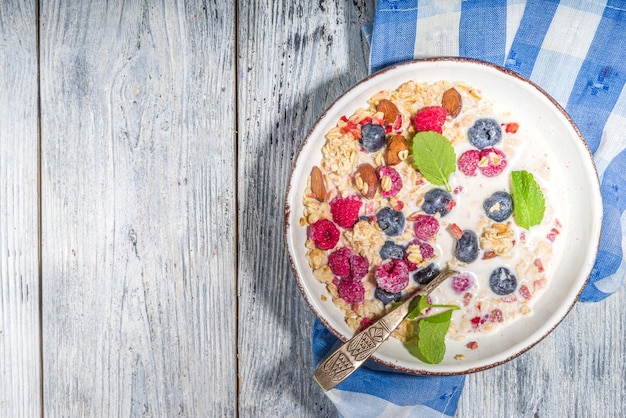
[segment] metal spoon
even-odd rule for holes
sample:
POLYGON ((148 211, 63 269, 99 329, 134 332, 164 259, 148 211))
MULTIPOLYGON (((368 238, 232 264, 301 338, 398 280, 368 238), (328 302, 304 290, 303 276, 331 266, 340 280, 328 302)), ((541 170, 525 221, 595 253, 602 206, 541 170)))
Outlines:
POLYGON ((365 362, 383 343, 408 315, 411 301, 418 296, 430 294, 437 286, 457 272, 446 266, 433 280, 413 294, 395 309, 384 316, 364 330, 358 333, 319 364, 313 376, 315 380, 323 390, 328 391, 344 380, 365 362))

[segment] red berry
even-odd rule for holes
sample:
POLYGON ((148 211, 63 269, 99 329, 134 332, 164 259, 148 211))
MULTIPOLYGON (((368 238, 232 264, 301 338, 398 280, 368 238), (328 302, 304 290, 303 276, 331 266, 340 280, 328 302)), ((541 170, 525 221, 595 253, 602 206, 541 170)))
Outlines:
POLYGON ((376 269, 375 276, 378 286, 384 290, 391 293, 396 293, 400 292, 408 285, 409 279, 409 269, 407 263, 403 260, 397 259, 393 259, 383 263, 376 269))
POLYGON ((402 180, 399 174, 393 167, 387 166, 382 166, 377 169, 377 173, 380 181, 381 188, 381 192, 384 197, 389 197, 394 196, 401 190, 403 185, 402 180), (386 180, 387 177, 390 180, 386 180))
POLYGON ((352 252, 349 248, 345 247, 337 250, 330 254, 328 258, 328 265, 331 271, 335 276, 344 277, 349 276, 351 271, 350 266, 350 257, 352 256, 352 252))
POLYGON ((459 170, 468 176, 475 176, 479 161, 480 161, 480 151, 472 149, 464 152, 459 158, 457 163, 459 170))
POLYGON ((427 260, 433 257, 434 255, 434 250, 432 246, 426 243, 419 243, 420 250, 420 254, 421 254, 423 260, 427 260))
POLYGON ((439 229, 439 223, 434 216, 424 215, 418 215, 415 221, 414 225, 415 237, 422 241, 426 241, 435 236, 439 229))
POLYGON ((369 269, 369 263, 366 258, 359 255, 354 255, 349 258, 350 270, 351 276, 356 279, 360 279, 368 273, 369 269))
POLYGON ((431 106, 423 108, 417 112, 413 120, 413 124, 417 132, 428 131, 434 131, 442 134, 442 127, 446 120, 447 115, 447 111, 444 107, 438 106, 431 106))
POLYGON ((333 222, 326 219, 321 219, 310 225, 309 236, 310 238, 319 249, 328 250, 334 248, 340 237, 340 232, 333 222))
POLYGON ((499 309, 494 309, 491 313, 490 317, 490 321, 493 322, 499 323, 503 321, 503 314, 501 310, 499 309))
POLYGON ((346 196, 348 197, 336 196, 330 203, 330 209, 332 216, 334 222, 341 227, 348 229, 352 228, 357 220, 362 203, 358 197, 354 196, 346 196))
POLYGON ((461 273, 452 277, 450 282, 452 288, 456 293, 460 294, 465 292, 472 286, 473 282, 471 275, 465 273, 461 273))
POLYGON ((363 284, 360 279, 356 279, 350 276, 345 278, 341 279, 337 285, 338 294, 341 299, 350 304, 355 303, 359 303, 364 300, 365 290, 363 284))
POLYGON ((480 158, 479 167, 483 175, 489 177, 493 177, 501 173, 507 165, 506 155, 501 151, 495 148, 484 148, 480 153, 480 158))

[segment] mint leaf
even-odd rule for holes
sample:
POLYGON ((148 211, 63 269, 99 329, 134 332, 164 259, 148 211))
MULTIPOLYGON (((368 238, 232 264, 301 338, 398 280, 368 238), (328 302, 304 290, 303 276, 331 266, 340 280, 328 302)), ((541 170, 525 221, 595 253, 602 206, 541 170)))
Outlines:
POLYGON ((420 316, 423 312, 428 306, 427 300, 428 300, 427 296, 422 295, 417 297, 411 303, 409 309, 409 313, 407 316, 408 319, 414 319, 420 316))
POLYGON ((532 174, 526 171, 514 171, 511 173, 512 187, 511 194, 513 202, 513 215, 518 225, 528 230, 534 225, 540 224, 543 218, 545 210, 545 199, 542 191, 532 174))
MULTIPOLYGON (((445 340, 445 336, 449 328, 451 320, 452 310, 448 310, 439 314, 423 318, 417 322, 417 336, 412 337, 407 340, 404 345, 411 354, 424 361, 431 364, 437 364, 442 361, 446 351, 445 340)), ((415 330, 414 326, 411 330, 415 330)))
POLYGON ((428 304, 428 296, 422 295, 417 297, 412 301, 409 314, 407 315, 408 321, 406 332, 407 339, 404 344, 407 349, 412 355, 425 362, 432 364, 436 364, 442 361, 445 351, 445 336, 449 328, 451 319, 452 312, 461 308, 455 305, 448 305, 428 304), (438 314, 420 318, 419 317, 427 312, 431 308, 444 308, 448 310, 438 314))
POLYGON ((432 131, 424 131, 416 134, 413 138, 412 150, 413 154, 415 168, 417 168, 428 181, 435 185, 444 186, 449 192, 451 188, 448 182, 449 176, 456 170, 456 155, 453 147, 450 143, 447 138, 440 134, 432 131))

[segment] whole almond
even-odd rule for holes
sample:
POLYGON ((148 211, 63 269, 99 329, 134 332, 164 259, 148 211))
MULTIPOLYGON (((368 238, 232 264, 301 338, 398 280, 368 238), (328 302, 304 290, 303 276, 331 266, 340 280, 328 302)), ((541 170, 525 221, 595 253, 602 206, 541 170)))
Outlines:
POLYGON ((394 123, 397 117, 399 111, 396 105, 392 101, 385 99, 381 99, 377 107, 377 111, 384 113, 384 120, 385 124, 389 125, 394 123))
POLYGON ((355 189, 361 193, 365 198, 371 199, 375 194, 377 190, 378 186, 378 179, 375 168, 371 165, 367 163, 363 163, 357 167, 353 177, 353 181, 355 189))
POLYGON ((400 135, 394 135, 389 137, 387 144, 385 152, 385 160, 387 165, 395 165, 406 159, 408 155, 408 150, 409 146, 408 142, 404 136, 400 135))
POLYGON ((462 100, 461 96, 456 89, 450 88, 444 92, 442 99, 442 107, 444 107, 452 118, 455 118, 460 112, 462 108, 462 100))
POLYGON ((319 167, 315 166, 311 170, 310 180, 311 190, 317 200, 324 201, 327 193, 324 181, 323 175, 319 167))

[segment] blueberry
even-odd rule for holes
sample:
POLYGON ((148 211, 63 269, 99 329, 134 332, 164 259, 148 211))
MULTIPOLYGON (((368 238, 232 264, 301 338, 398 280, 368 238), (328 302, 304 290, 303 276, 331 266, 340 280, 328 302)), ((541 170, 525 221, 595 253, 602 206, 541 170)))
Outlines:
POLYGON ((374 296, 384 304, 382 305, 387 305, 393 302, 399 301, 401 297, 401 292, 395 293, 388 292, 383 289, 379 287, 376 287, 374 296))
POLYGON ((481 150, 487 147, 491 147, 500 142, 502 135, 500 126, 496 120, 484 118, 476 120, 473 126, 468 131, 468 138, 471 144, 481 150))
POLYGON ((424 202, 422 205, 422 210, 428 214, 431 215, 438 213, 442 216, 444 216, 451 210, 451 205, 450 205, 453 200, 451 194, 442 189, 436 188, 428 191, 424 196, 424 202))
POLYGON ((501 296, 510 294, 516 290, 517 284, 517 280, 515 276, 505 267, 497 267, 491 274, 489 284, 492 291, 496 294, 501 296))
POLYGON ((513 213, 513 204, 511 195, 504 191, 497 191, 483 202, 483 207, 487 216, 491 219, 497 222, 501 222, 507 219, 513 213))
POLYGON ((440 269, 433 263, 430 264, 423 268, 419 269, 414 273, 413 278, 418 284, 424 285, 429 283, 440 273, 440 269))
POLYGON ((378 124, 366 123, 361 128, 361 139, 360 141, 363 148, 369 152, 374 152, 382 148, 386 143, 386 132, 384 127, 378 124))
POLYGON ((399 235, 404 229, 405 223, 405 219, 403 213, 399 211, 395 211, 392 207, 387 206, 378 211, 376 215, 376 219, 379 226, 388 236, 392 236, 399 235))
POLYGON ((396 244, 392 241, 385 241, 384 245, 380 248, 380 255, 383 260, 388 259, 404 259, 404 247, 398 244, 396 244))
POLYGON ((476 233, 470 230, 465 230, 460 238, 457 240, 455 250, 455 257, 460 261, 466 263, 470 263, 476 260, 478 256, 478 239, 476 233))

